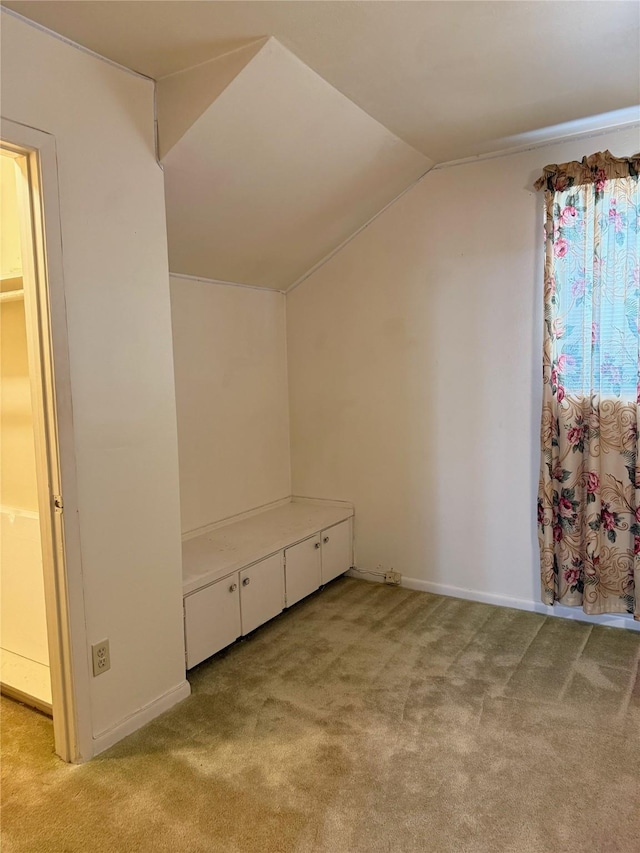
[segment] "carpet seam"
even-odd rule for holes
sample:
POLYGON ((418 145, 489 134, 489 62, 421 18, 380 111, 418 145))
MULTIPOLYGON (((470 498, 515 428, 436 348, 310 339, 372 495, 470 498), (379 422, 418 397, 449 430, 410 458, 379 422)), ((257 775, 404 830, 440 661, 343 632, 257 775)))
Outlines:
POLYGON ((571 668, 558 696, 558 701, 561 702, 565 697, 566 692, 568 689, 575 674, 575 667, 578 661, 580 660, 593 631, 594 625, 590 623, 590 627, 585 637, 584 641, 573 662, 571 668))
POLYGON ((549 617, 545 616, 542 622, 522 653, 518 662, 506 682, 502 685, 501 689, 504 691, 520 667, 523 661, 525 656, 531 647, 540 632, 546 623, 546 622, 549 617))

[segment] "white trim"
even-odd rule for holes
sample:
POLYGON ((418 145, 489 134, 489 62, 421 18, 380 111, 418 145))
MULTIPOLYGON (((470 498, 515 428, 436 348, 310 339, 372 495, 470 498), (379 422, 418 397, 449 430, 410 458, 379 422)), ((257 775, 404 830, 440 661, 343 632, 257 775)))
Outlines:
POLYGON ((21 701, 28 700, 24 703, 44 710, 49 716, 53 717, 50 669, 49 664, 6 648, 0 648, 0 692, 9 695, 13 692, 20 695, 12 697, 21 701))
POLYGON ((571 619, 601 625, 640 631, 640 622, 623 614, 611 614, 591 615, 585 614, 581 608, 560 605, 548 606, 540 602, 492 593, 488 593, 420 579, 402 576, 401 586, 404 588, 500 606, 513 608, 526 611, 539 613, 544 615, 571 619))
MULTIPOLYGON (((32 695, 32 693, 26 693, 18 688, 8 685, 0 681, 0 694, 28 707, 34 708, 47 716, 52 717, 53 713, 51 703, 42 700, 32 695)), ((3 654, 7 653, 3 649, 3 654)))
POLYGON ((131 734, 180 702, 189 697, 191 690, 190 683, 186 679, 178 685, 133 713, 111 728, 100 733, 94 737, 94 755, 99 754, 125 737, 131 734))
POLYGON ((292 451, 291 420, 291 387, 289 365, 289 332, 287 310, 287 303, 286 294, 282 293, 284 297, 282 301, 283 317, 284 369, 286 386, 286 422, 287 454, 287 479, 289 491, 293 493, 293 474, 292 451))
POLYGON ((92 724, 78 508, 74 431, 68 344, 57 158, 55 137, 43 131, 0 117, 0 132, 3 145, 21 155, 19 167, 28 182, 26 203, 29 222, 22 239, 33 246, 34 257, 25 251, 25 304, 34 408, 34 432, 38 477, 39 516, 43 557, 55 744, 57 753, 66 761, 83 761, 92 757, 92 724), (53 495, 64 496, 64 509, 61 514, 54 506, 53 495))
POLYGON ((149 81, 154 82, 153 78, 117 62, 89 48, 66 37, 55 31, 50 29, 34 20, 25 16, 14 10, 2 5, 0 9, 3 13, 9 15, 38 30, 80 51, 106 63, 120 70, 137 77, 149 81))
MULTIPOLYGON (((368 227, 380 216, 415 187, 435 168, 435 164, 431 164, 429 168, 392 199, 372 216, 361 226, 336 247, 321 259, 306 272, 283 291, 287 294, 290 293, 329 261, 344 248, 363 231, 368 227)), ((430 160, 425 155, 425 159, 430 160)))
POLYGON ((190 281, 194 281, 212 285, 236 287, 257 290, 263 292, 280 293, 284 295, 287 291, 272 287, 213 279, 200 276, 196 276, 172 272, 169 272, 170 277, 190 281))
POLYGON ((621 132, 640 126, 640 105, 628 108, 529 132, 498 140, 498 144, 503 143, 505 147, 480 154, 439 163, 434 167, 434 171, 466 164, 488 160, 539 149, 567 141, 594 138, 614 132, 621 132))

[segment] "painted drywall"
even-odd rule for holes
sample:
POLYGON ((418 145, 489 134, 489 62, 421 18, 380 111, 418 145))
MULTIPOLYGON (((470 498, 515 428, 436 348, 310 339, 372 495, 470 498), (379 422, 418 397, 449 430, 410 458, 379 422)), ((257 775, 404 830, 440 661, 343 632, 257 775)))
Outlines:
POLYGON ((15 162, 12 157, 0 155, 0 186, 2 190, 0 197, 0 280, 22 275, 20 225, 17 211, 16 172, 15 162))
POLYGON ((38 512, 38 503, 32 409, 26 334, 24 302, 20 300, 0 304, 0 503, 11 507, 38 512))
POLYGON ((226 286, 171 277, 171 296, 178 426, 182 528, 187 532, 291 495, 285 328, 285 296, 278 292, 226 286))
MULTIPOLYGON (((24 301, 19 300, 0 303, 0 504, 13 508, 38 512, 38 503, 32 411, 24 301)), ((0 256, 2 279, 0 290, 21 288, 22 267, 20 225, 14 158, 0 155, 0 197, 1 201, 0 256)))
POLYGON ((156 82, 156 102, 158 129, 158 153, 162 160, 171 150, 251 60, 262 47, 267 39, 264 37, 216 58, 193 67, 161 78, 156 82))
POLYGON ((179 138, 164 157, 170 269, 183 274, 278 289, 290 286, 433 165, 431 160, 405 143, 315 73, 273 37, 258 49, 249 47, 158 83, 158 121, 161 146, 179 138), (205 110, 204 95, 209 91, 210 102, 205 110))
POLYGON ((293 493, 355 502, 357 566, 372 570, 380 564, 422 582, 531 603, 539 599, 538 553, 535 522, 541 394, 543 199, 531 186, 545 164, 570 160, 607 148, 621 157, 639 148, 638 128, 432 171, 414 188, 287 297, 293 493))
POLYGON ((75 2, 4 0, 10 7, 123 64, 156 78, 208 61, 267 33, 276 37, 335 88, 408 143, 437 161, 497 150, 496 139, 635 104, 640 100, 638 57, 640 9, 637 3, 590 0, 583 2, 349 2, 265 2, 117 3, 95 0, 85 14, 79 13, 75 2))
POLYGON ((51 133, 56 139, 76 461, 87 644, 110 639, 111 670, 90 681, 93 735, 102 738, 139 711, 185 689, 181 591, 181 557, 176 419, 162 172, 154 157, 153 84, 81 51, 4 13, 2 20, 2 117, 51 133))

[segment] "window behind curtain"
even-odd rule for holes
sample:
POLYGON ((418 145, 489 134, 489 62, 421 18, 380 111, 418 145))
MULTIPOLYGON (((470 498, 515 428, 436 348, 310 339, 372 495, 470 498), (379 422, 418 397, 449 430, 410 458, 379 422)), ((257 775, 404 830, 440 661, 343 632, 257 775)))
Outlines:
POLYGON ((639 192, 640 155, 619 159, 606 150, 570 163, 547 166, 535 187, 545 190, 546 229, 543 358, 543 399, 541 423, 541 465, 538 495, 538 522, 543 602, 582 607, 589 614, 629 612, 640 621, 640 407, 637 402, 640 357, 639 314, 639 192))
POLYGON ((599 396, 636 400, 638 393, 638 355, 640 264, 639 240, 640 228, 640 194, 637 178, 626 177, 600 181, 555 191, 553 203, 553 272, 547 285, 552 291, 549 302, 552 345, 551 361, 552 371, 551 381, 559 395, 599 396))

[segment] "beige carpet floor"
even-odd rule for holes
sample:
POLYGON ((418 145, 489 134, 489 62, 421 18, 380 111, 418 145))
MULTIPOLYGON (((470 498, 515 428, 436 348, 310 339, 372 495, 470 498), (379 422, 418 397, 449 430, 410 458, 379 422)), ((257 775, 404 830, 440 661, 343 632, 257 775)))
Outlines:
POLYGON ((2 702, 3 853, 273 853, 389 853, 502 853, 638 853, 640 849, 640 634, 342 578, 191 673, 192 697, 87 765, 68 767, 53 756, 51 720, 3 698, 2 702))

